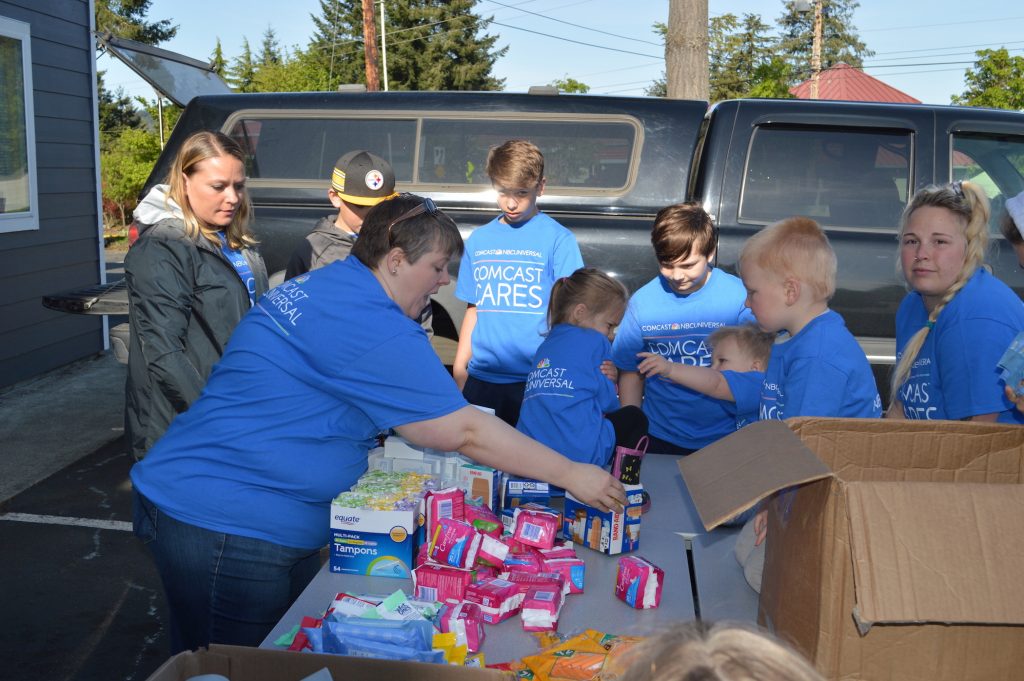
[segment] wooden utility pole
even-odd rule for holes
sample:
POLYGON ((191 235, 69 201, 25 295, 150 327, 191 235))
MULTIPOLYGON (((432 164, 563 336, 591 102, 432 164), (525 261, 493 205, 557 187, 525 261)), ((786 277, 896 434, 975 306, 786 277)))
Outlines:
POLYGON ((812 78, 810 86, 810 99, 819 99, 819 84, 821 68, 822 37, 823 29, 823 17, 822 0, 815 0, 814 5, 814 16, 813 31, 812 54, 811 64, 812 70, 812 78))
POLYGON ((708 27, 708 0, 669 0, 668 27, 665 44, 667 98, 707 100, 709 96, 708 27))
POLYGON ((374 15, 374 0, 362 0, 365 70, 366 83, 367 91, 380 91, 380 82, 378 68, 378 56, 374 15))

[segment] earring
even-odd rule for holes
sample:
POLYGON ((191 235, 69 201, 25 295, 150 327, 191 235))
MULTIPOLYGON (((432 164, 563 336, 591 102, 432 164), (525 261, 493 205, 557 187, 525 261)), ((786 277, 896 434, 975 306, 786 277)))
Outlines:
POLYGON ((397 269, 395 268, 396 269, 392 269, 391 274, 393 275, 397 275, 397 269))

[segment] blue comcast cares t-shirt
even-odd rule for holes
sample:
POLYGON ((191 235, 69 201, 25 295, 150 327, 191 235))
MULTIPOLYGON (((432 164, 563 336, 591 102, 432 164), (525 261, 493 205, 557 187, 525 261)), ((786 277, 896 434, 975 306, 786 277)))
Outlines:
MULTIPOLYGON (((898 395, 907 419, 961 419, 980 414, 999 413, 999 422, 1024 423, 1024 416, 1005 399, 997 363, 1018 332, 1024 328, 1024 304, 1010 288, 983 269, 979 269, 961 290, 940 313, 915 360, 908 380, 899 388, 898 395)), ((914 292, 907 295, 898 309, 896 320, 897 357, 901 357, 908 340, 927 323, 928 313, 919 294, 914 292)))
POLYGON ((551 288, 555 280, 568 275, 584 265, 574 234, 543 213, 539 213, 524 224, 507 225, 498 218, 474 231, 467 240, 460 266, 456 292, 457 298, 476 306, 477 320, 472 335, 472 355, 468 368, 470 374, 479 379, 494 383, 511 383, 523 381, 530 369, 532 358, 542 340, 551 288))
POLYGON ((341 491, 349 489, 367 468, 366 454, 376 434, 391 427, 443 416, 467 405, 432 348, 423 329, 387 296, 372 273, 357 259, 352 257, 283 283, 263 296, 236 328, 221 362, 215 366, 204 392, 188 411, 178 416, 144 460, 132 467, 131 477, 136 489, 173 518, 207 529, 264 540, 285 546, 311 549, 325 545, 329 536, 329 502, 341 491))
POLYGON ((600 465, 607 464, 613 451, 615 439, 613 424, 603 415, 620 407, 614 383, 599 372, 601 363, 611 357, 611 344, 598 331, 561 323, 553 328, 535 355, 533 367, 527 377, 524 398, 517 429, 575 461, 600 465))
MULTIPOLYGON (((613 360, 621 370, 636 371, 639 352, 657 353, 670 361, 697 366, 711 366, 711 352, 706 342, 707 336, 719 327, 753 320, 753 316, 744 305, 746 291, 738 278, 715 268, 702 288, 687 295, 676 294, 660 275, 642 287, 631 298, 613 344, 613 360)), ((721 401, 689 389, 660 376, 645 380, 643 409, 650 421, 650 434, 684 448, 695 449, 703 447, 735 430, 734 409, 721 401)))
POLYGON ((734 397, 733 408, 735 412, 736 430, 759 420, 760 392, 764 377, 764 372, 756 371, 739 372, 729 370, 721 372, 734 397))
POLYGON ((876 418, 881 416, 881 401, 870 365, 864 353, 838 313, 830 310, 814 319, 789 340, 773 346, 761 390, 760 419, 781 419, 799 416, 816 416, 876 418))

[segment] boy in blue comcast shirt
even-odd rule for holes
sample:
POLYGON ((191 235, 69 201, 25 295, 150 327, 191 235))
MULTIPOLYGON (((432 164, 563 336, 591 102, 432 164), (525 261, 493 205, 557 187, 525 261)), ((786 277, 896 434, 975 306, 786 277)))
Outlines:
POLYGON ((762 331, 753 323, 721 327, 708 336, 708 343, 712 351, 712 363, 710 368, 670 362, 656 353, 640 353, 639 373, 646 377, 657 375, 723 401, 735 415, 737 429, 759 420, 760 393, 775 334, 762 331))
POLYGON ((496 415, 514 426, 518 421, 526 377, 530 371, 534 354, 541 342, 551 287, 558 278, 569 275, 584 265, 574 234, 540 211, 536 200, 544 193, 544 157, 535 145, 525 140, 509 140, 489 152, 486 169, 498 197, 497 202, 503 214, 473 232, 467 240, 460 266, 455 295, 467 304, 453 367, 453 376, 468 402, 493 409, 496 415))
POLYGON ((738 278, 712 266, 717 244, 716 231, 709 215, 698 204, 676 204, 658 211, 652 230, 651 240, 659 265, 659 275, 633 294, 613 345, 613 359, 620 372, 618 384, 621 404, 642 407, 650 422, 650 452, 667 454, 686 454, 703 447, 735 430, 735 416, 725 403, 659 376, 643 377, 638 371, 638 352, 659 354, 671 362, 708 367, 712 361, 707 336, 721 326, 734 325, 751 319, 744 305, 745 292, 738 278))

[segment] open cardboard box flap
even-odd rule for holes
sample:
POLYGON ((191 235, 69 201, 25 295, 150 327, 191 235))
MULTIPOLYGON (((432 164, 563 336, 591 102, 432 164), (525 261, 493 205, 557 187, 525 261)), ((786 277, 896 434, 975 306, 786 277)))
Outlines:
POLYGON ((775 420, 766 420, 751 424, 688 456, 680 458, 678 465, 706 530, 710 530, 778 490, 800 484, 830 477, 833 473, 801 440, 786 423, 775 420))
POLYGON ((1024 561, 1024 484, 1003 484, 922 482, 855 482, 846 485, 856 600, 855 617, 862 634, 875 623, 945 623, 1024 624, 1024 584, 1019 571, 1024 561))

